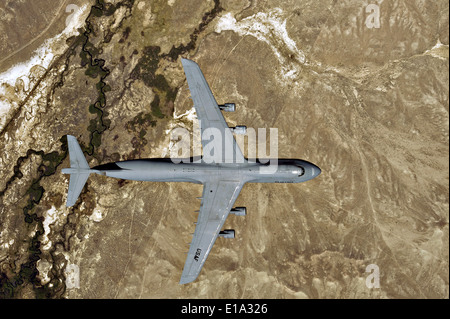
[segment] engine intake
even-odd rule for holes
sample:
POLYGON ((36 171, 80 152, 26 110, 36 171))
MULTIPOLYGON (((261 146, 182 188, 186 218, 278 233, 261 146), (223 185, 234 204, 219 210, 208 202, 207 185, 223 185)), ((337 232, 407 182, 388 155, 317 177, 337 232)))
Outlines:
POLYGON ((246 134, 247 128, 248 127, 244 126, 240 125, 241 126, 232 127, 230 128, 233 133, 236 134, 241 135, 246 134))
POLYGON ((231 229, 227 229, 229 230, 220 231, 219 234, 219 236, 225 238, 230 239, 234 239, 235 237, 235 231, 231 229))
POLYGON ((220 110, 227 112, 234 112, 236 109, 235 103, 226 103, 222 105, 219 105, 220 110))
POLYGON ((237 216, 246 216, 246 207, 234 207, 236 208, 231 209, 230 213, 231 213, 237 216))

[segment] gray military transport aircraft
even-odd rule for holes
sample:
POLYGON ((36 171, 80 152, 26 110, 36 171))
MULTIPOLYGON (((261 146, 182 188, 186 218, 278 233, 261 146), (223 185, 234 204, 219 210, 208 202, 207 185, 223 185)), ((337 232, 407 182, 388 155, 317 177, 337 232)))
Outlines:
POLYGON ((205 153, 205 145, 212 142, 212 154, 203 154, 203 157, 193 158, 187 161, 174 161, 168 158, 158 159, 141 159, 115 162, 90 168, 75 137, 67 135, 70 161, 70 168, 62 169, 62 173, 70 175, 67 203, 67 207, 74 206, 90 174, 94 173, 120 179, 159 182, 188 182, 203 184, 203 193, 196 227, 181 277, 180 284, 190 283, 197 278, 218 236, 234 239, 234 230, 221 230, 227 217, 230 213, 240 216, 246 216, 246 207, 232 208, 244 184, 253 182, 264 183, 300 183, 314 178, 320 174, 321 170, 310 162, 294 159, 278 159, 275 167, 270 168, 270 162, 245 159, 232 134, 246 134, 246 126, 228 127, 221 111, 235 111, 235 104, 230 103, 218 105, 197 63, 187 59, 181 59, 201 129, 203 153, 205 153), (206 139, 207 130, 220 133, 220 139, 214 134, 212 139, 206 139))

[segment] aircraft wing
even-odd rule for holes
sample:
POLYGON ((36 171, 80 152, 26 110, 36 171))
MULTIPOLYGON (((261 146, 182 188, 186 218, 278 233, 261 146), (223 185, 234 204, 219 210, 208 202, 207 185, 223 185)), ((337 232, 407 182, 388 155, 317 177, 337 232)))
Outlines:
POLYGON ((201 207, 194 235, 190 247, 182 274, 180 284, 185 284, 194 281, 199 274, 218 236, 220 231, 244 184, 240 181, 227 181, 222 180, 214 182, 208 182, 204 183, 201 207))
POLYGON ((203 157, 205 161, 217 163, 245 163, 246 161, 241 151, 234 138, 232 133, 225 120, 203 74, 197 63, 193 61, 181 58, 182 63, 197 115, 202 136, 203 157))

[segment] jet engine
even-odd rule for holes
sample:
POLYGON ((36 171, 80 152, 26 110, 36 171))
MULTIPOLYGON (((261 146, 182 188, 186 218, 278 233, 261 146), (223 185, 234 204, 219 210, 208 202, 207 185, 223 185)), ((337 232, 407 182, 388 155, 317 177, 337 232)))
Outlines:
POLYGON ((246 134, 247 128, 246 126, 235 126, 237 127, 232 127, 230 128, 233 133, 236 134, 241 135, 246 134))
POLYGON ((227 112, 234 112, 236 110, 235 103, 226 103, 222 105, 219 105, 220 110, 227 112))
POLYGON ((219 236, 225 238, 230 239, 234 239, 235 237, 235 231, 231 229, 227 229, 229 230, 220 231, 219 234, 219 236))
POLYGON ((246 207, 236 207, 232 209, 231 209, 230 213, 235 214, 237 216, 246 216, 246 207))

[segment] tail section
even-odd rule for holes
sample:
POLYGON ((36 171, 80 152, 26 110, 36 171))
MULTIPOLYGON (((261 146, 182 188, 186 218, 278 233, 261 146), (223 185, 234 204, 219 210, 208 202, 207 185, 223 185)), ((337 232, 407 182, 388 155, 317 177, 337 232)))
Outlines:
POLYGON ((77 141, 75 137, 70 135, 67 135, 69 153, 70 161, 71 168, 62 169, 62 174, 70 174, 70 179, 66 206, 68 207, 73 206, 76 202, 90 174, 97 171, 91 170, 77 141))
POLYGON ((71 168, 87 169, 91 169, 90 168, 78 143, 75 137, 70 135, 67 135, 68 144, 71 168))

